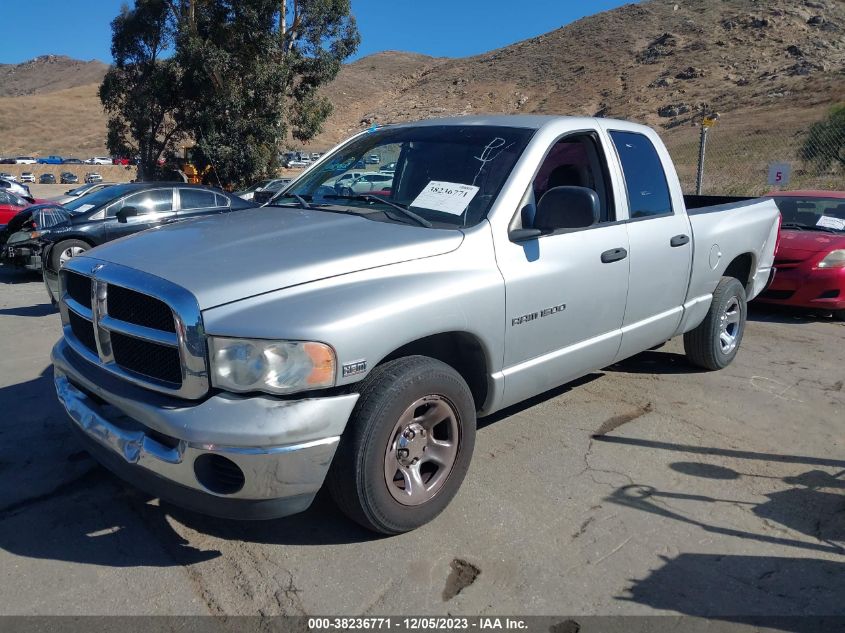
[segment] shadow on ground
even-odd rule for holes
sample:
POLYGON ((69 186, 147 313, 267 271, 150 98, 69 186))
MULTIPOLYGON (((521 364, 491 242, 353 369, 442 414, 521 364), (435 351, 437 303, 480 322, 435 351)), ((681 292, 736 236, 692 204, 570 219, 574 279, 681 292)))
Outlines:
POLYGON ((790 631, 809 631, 819 624, 808 618, 784 618, 779 616, 845 616, 845 559, 829 560, 845 554, 845 460, 785 454, 774 454, 677 444, 623 437, 597 436, 594 440, 632 448, 637 447, 691 454, 806 465, 814 467, 796 476, 778 477, 751 474, 723 466, 693 461, 678 461, 668 465, 672 470, 690 476, 726 482, 747 478, 761 478, 780 482, 785 488, 765 495, 768 501, 752 502, 731 498, 729 485, 722 485, 720 497, 698 494, 695 490, 661 490, 645 485, 633 484, 616 489, 605 499, 612 503, 699 528, 706 533, 737 538, 748 541, 793 548, 799 557, 747 556, 682 553, 675 557, 661 557, 663 565, 641 580, 632 580, 628 595, 617 598, 688 615, 712 617, 734 621, 748 621, 748 616, 766 616, 757 624, 790 631), (719 506, 745 507, 770 527, 754 531, 718 524, 719 506), (711 507, 707 511, 685 512, 678 507, 691 502, 711 507), (811 557, 819 554, 828 555, 823 559, 811 557))

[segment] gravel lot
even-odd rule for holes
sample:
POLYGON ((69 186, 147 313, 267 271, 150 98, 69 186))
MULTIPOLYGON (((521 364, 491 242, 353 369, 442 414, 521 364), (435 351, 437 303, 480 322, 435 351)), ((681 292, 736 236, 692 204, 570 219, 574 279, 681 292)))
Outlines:
POLYGON ((305 514, 264 524, 229 522, 185 513, 128 488, 89 459, 74 442, 53 391, 48 354, 61 328, 38 277, 0 268, 0 570, 0 614, 398 614, 638 614, 675 613, 715 616, 845 614, 845 459, 843 437, 845 418, 845 325, 820 316, 754 309, 737 362, 721 373, 701 373, 684 362, 679 339, 481 422, 473 464, 460 494, 439 519, 414 533, 379 539, 350 523, 323 497, 305 514))

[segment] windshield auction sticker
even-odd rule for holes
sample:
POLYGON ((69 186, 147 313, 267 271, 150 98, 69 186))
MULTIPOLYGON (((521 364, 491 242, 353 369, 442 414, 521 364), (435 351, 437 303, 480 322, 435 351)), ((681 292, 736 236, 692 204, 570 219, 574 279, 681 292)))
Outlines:
POLYGON ((830 216, 821 216, 816 225, 816 226, 830 228, 838 230, 845 230, 845 219, 842 219, 830 216))
POLYGON ((455 215, 461 215, 478 192, 480 187, 470 185, 440 181, 430 181, 415 199, 410 206, 444 212, 455 215))

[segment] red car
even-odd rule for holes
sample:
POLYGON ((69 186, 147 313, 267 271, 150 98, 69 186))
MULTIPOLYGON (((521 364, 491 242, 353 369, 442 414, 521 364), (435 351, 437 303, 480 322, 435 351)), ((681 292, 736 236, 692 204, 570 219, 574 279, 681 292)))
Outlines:
POLYGON ((770 286, 757 300, 762 302, 829 311, 839 320, 845 320, 845 191, 793 191, 789 192, 773 192, 766 195, 774 200, 781 212, 782 218, 779 247, 775 260, 776 274, 770 286))
POLYGON ((0 227, 4 226, 20 211, 32 204, 27 200, 5 189, 0 189, 0 227))

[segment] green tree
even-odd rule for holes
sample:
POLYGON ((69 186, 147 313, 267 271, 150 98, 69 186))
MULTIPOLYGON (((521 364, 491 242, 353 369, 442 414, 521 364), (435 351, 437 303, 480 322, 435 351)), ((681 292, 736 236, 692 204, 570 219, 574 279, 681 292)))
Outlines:
POLYGON ((272 172, 278 167, 279 154, 288 136, 303 141, 313 138, 331 112, 331 104, 317 92, 319 87, 336 77, 343 63, 357 48, 359 37, 349 0, 171 0, 180 17, 175 58, 181 72, 181 95, 185 101, 179 120, 214 166, 216 175, 226 184, 240 185, 272 172))
POLYGON ((827 169, 832 164, 837 164, 841 167, 845 167, 845 103, 834 106, 824 120, 816 123, 811 127, 801 149, 800 154, 802 159, 815 162, 820 169, 827 169))
POLYGON ((177 145, 185 136, 178 113, 181 102, 179 96, 180 72, 175 59, 164 57, 174 47, 178 24, 167 0, 136 0, 133 9, 123 5, 121 12, 112 22, 112 54, 115 62, 106 74, 99 90, 99 97, 108 116, 107 147, 112 154, 129 157, 139 156, 139 178, 151 177, 155 172, 158 160, 166 153, 174 152, 177 145))

